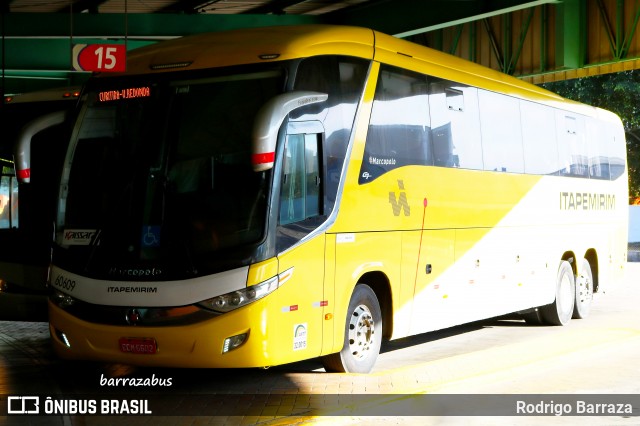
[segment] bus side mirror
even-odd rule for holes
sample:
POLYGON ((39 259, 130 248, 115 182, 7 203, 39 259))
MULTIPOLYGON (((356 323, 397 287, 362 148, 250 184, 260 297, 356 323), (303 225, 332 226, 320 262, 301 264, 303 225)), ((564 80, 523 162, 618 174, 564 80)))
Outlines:
POLYGON ((16 144, 16 151, 15 155, 16 163, 16 173, 18 180, 22 183, 30 183, 31 147, 32 138, 40 132, 50 127, 63 123, 65 118, 66 111, 59 111, 41 116, 31 121, 24 126, 19 135, 16 144))
POLYGON ((253 130, 252 141, 252 159, 253 169, 257 172, 267 170, 273 167, 275 157, 275 153, 278 131, 287 115, 292 111, 310 104, 322 102, 328 99, 328 94, 310 91, 295 91, 281 94, 271 99, 261 108, 256 117, 253 130))

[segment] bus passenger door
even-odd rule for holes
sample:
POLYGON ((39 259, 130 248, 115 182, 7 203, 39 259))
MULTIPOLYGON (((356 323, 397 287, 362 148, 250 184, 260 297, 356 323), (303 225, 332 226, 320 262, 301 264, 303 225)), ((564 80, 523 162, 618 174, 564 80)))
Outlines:
POLYGON ((324 293, 325 265, 325 233, 317 230, 326 220, 324 209, 321 139, 322 132, 295 133, 287 135, 279 176, 278 224, 276 237, 281 285, 278 291, 280 295, 278 330, 273 330, 276 343, 284 354, 291 360, 306 359, 320 355, 323 339, 323 319, 328 303, 324 293))

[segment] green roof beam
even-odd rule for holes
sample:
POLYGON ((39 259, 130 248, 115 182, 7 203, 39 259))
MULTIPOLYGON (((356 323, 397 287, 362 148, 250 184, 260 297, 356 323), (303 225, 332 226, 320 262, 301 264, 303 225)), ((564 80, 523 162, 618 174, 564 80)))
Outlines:
MULTIPOLYGON (((495 2, 498 8, 486 12, 469 15, 463 13, 463 17, 452 20, 443 20, 431 25, 397 33, 395 36, 401 38, 445 28, 477 21, 490 18, 496 16, 507 14, 524 9, 532 8, 546 4, 560 4, 561 0, 534 0, 536 1, 510 2, 495 2), (511 4, 511 6, 506 5, 511 4)), ((452 5, 449 3, 449 9, 452 5)))
POLYGON ((587 16, 586 5, 583 0, 565 0, 556 6, 556 68, 561 69, 575 69, 583 67, 586 61, 586 26, 587 16))
POLYGON ((507 73, 511 75, 514 73, 516 66, 521 54, 524 44, 534 13, 534 8, 529 9, 528 13, 525 19, 524 25, 522 27, 515 54, 511 57, 509 65, 507 69, 508 71, 507 73))
POLYGON ((200 14, 103 14, 10 13, 10 19, 5 19, 5 38, 35 38, 39 37, 54 38, 58 37, 113 38, 163 39, 193 34, 242 28, 319 23, 319 19, 315 16, 303 15, 252 15, 248 14, 232 15, 200 14))

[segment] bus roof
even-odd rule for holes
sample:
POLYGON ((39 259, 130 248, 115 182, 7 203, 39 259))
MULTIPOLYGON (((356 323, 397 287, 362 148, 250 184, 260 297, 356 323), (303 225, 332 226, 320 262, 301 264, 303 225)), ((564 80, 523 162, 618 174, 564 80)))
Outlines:
POLYGON ((128 59, 127 74, 139 74, 152 72, 173 71, 182 68, 189 70, 264 62, 327 54, 340 54, 373 59, 373 30, 355 27, 320 25, 304 25, 302 26, 284 26, 247 29, 193 35, 167 41, 133 50, 128 59))
POLYGON ((401 63, 403 67, 445 79, 474 86, 488 90, 542 103, 578 113, 591 116, 597 115, 601 117, 611 115, 610 120, 619 121, 618 117, 608 111, 597 112, 598 108, 567 99, 555 93, 514 77, 456 56, 423 46, 375 31, 375 55, 374 59, 383 63, 401 63))
POLYGON ((299 58, 317 55, 336 54, 360 57, 397 65, 438 77, 526 99, 547 103, 587 115, 596 115, 595 108, 571 101, 545 89, 461 58, 366 28, 334 25, 302 25, 253 28, 201 34, 173 39, 137 49, 130 53, 127 64, 127 74, 159 73, 180 70, 192 70, 299 58))

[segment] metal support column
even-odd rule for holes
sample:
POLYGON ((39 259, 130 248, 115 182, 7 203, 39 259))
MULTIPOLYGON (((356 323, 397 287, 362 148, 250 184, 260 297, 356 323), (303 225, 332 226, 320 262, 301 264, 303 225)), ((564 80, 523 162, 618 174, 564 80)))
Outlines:
POLYGON ((585 63, 586 42, 584 38, 586 35, 586 4, 581 0, 566 0, 562 3, 556 5, 556 69, 566 68, 573 69, 582 67, 585 63))

